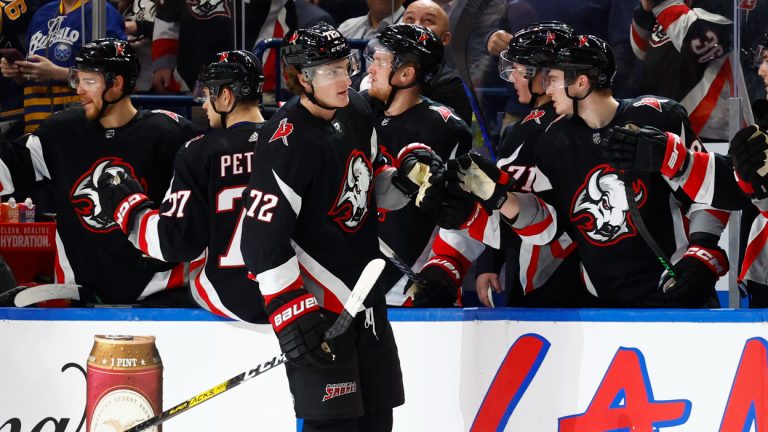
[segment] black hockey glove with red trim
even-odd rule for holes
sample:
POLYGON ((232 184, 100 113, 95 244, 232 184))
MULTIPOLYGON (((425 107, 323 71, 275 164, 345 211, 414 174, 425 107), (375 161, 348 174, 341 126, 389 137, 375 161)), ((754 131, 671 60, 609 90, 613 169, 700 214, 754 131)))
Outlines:
POLYGON ((327 366, 333 363, 334 357, 323 334, 329 327, 315 296, 300 287, 278 295, 270 300, 265 306, 270 321, 277 336, 281 349, 289 361, 304 366, 327 366))
POLYGON ((768 308, 768 285, 761 284, 751 280, 746 282, 746 288, 749 298, 749 308, 768 308))
POLYGON ((449 182, 445 188, 445 192, 441 196, 442 200, 440 205, 437 209, 435 223, 442 228, 456 230, 465 229, 481 216, 480 213, 484 213, 482 206, 469 194, 460 189, 459 185, 454 182, 449 182))
POLYGON ((500 209, 506 201, 508 197, 507 193, 513 189, 516 181, 505 171, 501 170, 491 161, 486 159, 478 153, 468 153, 448 162, 448 168, 446 174, 446 178, 449 183, 454 182, 458 184, 460 188, 468 193, 485 208, 489 214, 494 210, 500 209))
POLYGON ((730 141, 729 154, 733 163, 739 185, 748 197, 759 200, 768 197, 768 136, 755 125, 751 125, 738 131, 730 141))
POLYGON ((438 308, 455 307, 460 288, 461 276, 459 269, 451 262, 441 257, 434 257, 428 261, 419 273, 419 276, 423 278, 426 283, 422 286, 412 286, 407 289, 413 290, 413 307, 425 308, 430 307, 438 308))
POLYGON ((404 147, 399 153, 397 159, 397 173, 393 179, 393 185, 402 191, 405 195, 415 199, 415 204, 421 208, 435 208, 439 203, 439 196, 444 186, 443 175, 445 171, 445 166, 442 160, 429 146, 419 143, 413 143, 404 147))
POLYGON ((99 203, 103 212, 111 217, 125 234, 129 233, 133 223, 133 219, 139 210, 152 207, 153 203, 145 194, 141 184, 134 178, 124 171, 120 171, 114 174, 109 172, 104 172, 98 180, 98 186, 99 203))
POLYGON ((676 177, 683 173, 687 167, 689 155, 685 146, 677 135, 663 132, 655 128, 648 126, 640 128, 631 124, 624 126, 615 126, 608 129, 602 136, 601 143, 604 156, 613 167, 622 170, 632 170, 642 172, 659 172, 671 179, 676 177))
POLYGON ((719 307, 710 303, 718 297, 715 290, 715 284, 720 277, 727 273, 729 266, 726 252, 717 245, 717 236, 706 233, 693 233, 690 240, 689 247, 683 256, 673 267, 677 278, 672 278, 665 272, 659 284, 660 289, 665 293, 667 297, 680 307, 692 308, 703 307, 719 307))

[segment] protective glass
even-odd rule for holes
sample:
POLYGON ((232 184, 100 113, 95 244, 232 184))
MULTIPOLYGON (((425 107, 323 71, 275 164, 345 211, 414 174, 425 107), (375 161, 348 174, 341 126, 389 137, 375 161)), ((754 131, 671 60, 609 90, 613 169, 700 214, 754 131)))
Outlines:
POLYGON ((387 47, 380 43, 378 39, 372 39, 366 46, 364 50, 363 55, 368 65, 373 65, 378 69, 386 69, 391 68, 394 58, 393 52, 387 47))
POLYGON ((513 62, 512 60, 508 58, 508 53, 506 50, 501 53, 498 65, 499 75, 504 81, 513 82, 517 78, 524 78, 528 80, 532 79, 536 73, 536 67, 513 62))
POLYGON ((211 88, 201 81, 196 81, 193 93, 193 100, 197 103, 203 104, 207 102, 214 103, 217 97, 218 91, 218 85, 216 89, 211 88))
POLYGON ((340 81, 349 80, 351 76, 356 74, 360 71, 359 62, 351 53, 349 56, 330 63, 303 69, 302 72, 305 78, 315 86, 321 86, 333 84, 340 81))
POLYGON ((68 81, 70 88, 77 90, 81 86, 87 90, 96 90, 105 85, 101 74, 94 72, 84 72, 79 70, 74 67, 71 67, 68 72, 68 81))
POLYGON ((764 63, 762 62, 768 61, 768 46, 760 45, 756 45, 755 52, 753 62, 753 67, 758 68, 764 63))
POLYGON ((551 69, 543 69, 543 87, 545 91, 551 88, 554 89, 561 89, 566 87, 570 84, 563 75, 564 77, 556 76, 560 74, 554 74, 551 69))

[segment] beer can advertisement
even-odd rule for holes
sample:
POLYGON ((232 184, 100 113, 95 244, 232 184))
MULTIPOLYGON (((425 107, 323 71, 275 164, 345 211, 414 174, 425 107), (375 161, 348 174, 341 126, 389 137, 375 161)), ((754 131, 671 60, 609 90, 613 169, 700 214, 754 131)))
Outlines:
MULTIPOLYGON (((461 431, 589 432, 633 430, 647 432, 768 431, 768 334, 763 312, 731 310, 693 311, 667 310, 634 311, 578 310, 455 309, 430 311, 390 310, 403 376, 407 402, 394 410, 394 432, 461 431)), ((224 320, 200 310, 100 309, 84 310, 0 309, 0 432, 119 432, 256 367, 279 354, 279 346, 270 325, 252 325, 224 320)), ((222 431, 297 431, 297 425, 284 367, 279 366, 184 411, 152 430, 167 432, 222 431)))

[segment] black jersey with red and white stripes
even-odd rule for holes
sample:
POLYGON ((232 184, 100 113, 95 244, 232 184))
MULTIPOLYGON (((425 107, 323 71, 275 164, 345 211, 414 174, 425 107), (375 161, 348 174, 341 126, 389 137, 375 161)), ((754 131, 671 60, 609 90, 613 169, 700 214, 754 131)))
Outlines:
POLYGON ((104 213, 99 202, 97 182, 104 170, 124 170, 139 181, 150 199, 159 202, 168 188, 173 172, 173 162, 176 152, 193 134, 189 122, 174 113, 162 111, 140 111, 126 124, 117 128, 104 129, 99 123, 86 119, 82 108, 74 108, 54 114, 21 146, 5 149, 19 158, 5 152, 3 159, 10 171, 10 180, 23 184, 50 179, 53 185, 54 209, 57 215, 55 276, 57 282, 80 284, 95 291, 101 301, 107 303, 131 303, 164 289, 183 286, 185 282, 184 266, 173 266, 145 256, 130 243, 109 215, 104 213))
MULTIPOLYGON (((562 233, 557 240, 544 245, 538 245, 521 241, 520 236, 504 228, 501 234, 501 248, 507 255, 507 286, 510 291, 508 300, 519 305, 523 296, 548 285, 568 285, 566 292, 578 292, 581 288, 577 265, 560 265, 565 260, 579 261, 574 251, 577 247, 566 233, 562 233)), ((499 144, 497 166, 511 174, 517 181, 516 191, 525 192, 532 192, 536 173, 535 148, 541 136, 551 122, 558 117, 553 104, 549 102, 531 110, 526 116, 506 129, 499 144)), ((494 255, 493 249, 488 249, 478 260, 478 273, 492 271, 501 264, 494 255)), ((552 298, 552 304, 562 304, 562 298, 552 298)), ((554 297, 561 297, 559 287, 553 291, 554 297)), ((551 192, 541 191, 545 195, 551 192)))
MULTIPOLYGON (((732 2, 717 0, 668 0, 657 4, 651 12, 646 12, 639 6, 635 9, 630 38, 633 50, 642 63, 639 93, 648 92, 679 101, 688 111, 693 130, 700 136, 724 141, 728 139, 728 98, 734 96, 736 85, 740 86, 739 94, 747 94, 741 75, 734 78, 734 59, 731 51, 733 27, 732 20, 734 6, 732 2)), ((742 98, 745 125, 751 123, 751 112, 747 98, 742 98)))
MULTIPOLYGON (((274 296, 302 286, 315 295, 323 308, 339 313, 366 264, 379 256, 376 208, 395 209, 405 205, 409 199, 390 184, 395 169, 378 165, 378 144, 373 133, 373 125, 369 107, 358 93, 349 91, 350 104, 337 110, 330 122, 314 116, 295 98, 282 106, 261 130, 252 176, 243 196, 246 210, 241 247, 246 266, 255 276, 267 304, 274 296)), ((370 305, 384 296, 383 284, 377 284, 365 303, 370 305)))
POLYGON ((129 237, 134 245, 150 256, 166 261, 190 261, 190 283, 194 297, 206 309, 222 316, 250 322, 266 322, 263 301, 257 284, 249 278, 240 249, 243 217, 245 213, 241 200, 253 170, 255 146, 263 123, 241 122, 226 129, 216 130, 191 140, 176 154, 172 184, 158 210, 146 210, 135 218, 134 226, 129 237))

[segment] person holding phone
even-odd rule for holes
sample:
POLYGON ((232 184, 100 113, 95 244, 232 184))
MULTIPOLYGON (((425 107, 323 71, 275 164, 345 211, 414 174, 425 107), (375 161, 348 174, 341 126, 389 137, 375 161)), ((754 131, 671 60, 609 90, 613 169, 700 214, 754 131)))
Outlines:
MULTIPOLYGON (((0 0, 0 58, 5 58, 9 64, 24 58, 22 50, 25 34, 33 15, 41 0, 0 0)), ((7 139, 14 138, 22 134, 21 122, 23 111, 23 87, 11 79, 0 76, 0 136, 7 139)))
MULTIPOLYGON (((55 112, 59 111, 78 101, 77 95, 67 84, 68 69, 74 65, 74 57, 92 33, 92 3, 84 3, 85 11, 80 10, 81 2, 74 0, 59 0, 42 5, 33 15, 27 29, 26 37, 27 55, 25 59, 17 59, 12 62, 3 57, 0 61, 0 73, 6 78, 12 79, 18 84, 24 86, 24 132, 30 133, 36 130, 45 119, 55 112)), ((106 3, 106 36, 125 40, 125 29, 123 17, 111 4, 106 3)))

